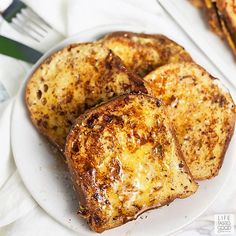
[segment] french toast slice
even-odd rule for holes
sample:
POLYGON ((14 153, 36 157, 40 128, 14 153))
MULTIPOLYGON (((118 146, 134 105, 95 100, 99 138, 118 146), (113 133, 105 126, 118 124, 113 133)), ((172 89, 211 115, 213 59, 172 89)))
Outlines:
POLYGON ((65 154, 74 184, 75 189, 78 193, 80 204, 80 208, 79 212, 86 218, 87 222, 91 229, 99 233, 112 228, 116 227, 136 218, 145 211, 162 206, 171 202, 176 198, 184 198, 189 196, 195 192, 198 186, 194 181, 183 158, 180 148, 168 118, 160 101, 152 97, 141 94, 129 94, 115 98, 110 101, 88 111, 81 115, 76 121, 68 136, 65 150, 65 154))
POLYGON ((236 54, 236 9, 236 5, 234 0, 217 0, 216 3, 217 8, 218 10, 218 14, 220 17, 223 30, 226 40, 234 53, 235 56, 236 54))
POLYGON ((127 32, 113 32, 113 33, 106 35, 103 39, 99 40, 107 47, 112 50, 115 54, 121 58, 127 68, 131 70, 135 73, 142 77, 143 77, 151 71, 162 65, 173 62, 192 61, 192 58, 184 48, 168 38, 166 36, 158 34, 150 34, 127 32))
POLYGON ((33 123, 38 129, 45 136, 62 151, 64 150, 64 145, 71 126, 76 118, 87 109, 99 103, 121 94, 132 92, 140 92, 145 93, 147 92, 143 83, 142 79, 132 73, 126 69, 120 59, 109 50, 99 43, 83 43, 79 44, 70 45, 60 50, 52 55, 41 64, 32 75, 27 84, 25 94, 26 103, 33 123))
POLYGON ((235 121, 235 105, 228 91, 221 84, 218 79, 213 78, 208 72, 196 64, 192 63, 174 63, 159 68, 147 75, 144 79, 148 85, 148 89, 150 94, 161 99, 167 106, 167 111, 174 126, 176 131, 176 135, 178 139, 187 164, 194 179, 201 180, 211 178, 217 175, 221 167, 226 150, 233 134, 235 121))

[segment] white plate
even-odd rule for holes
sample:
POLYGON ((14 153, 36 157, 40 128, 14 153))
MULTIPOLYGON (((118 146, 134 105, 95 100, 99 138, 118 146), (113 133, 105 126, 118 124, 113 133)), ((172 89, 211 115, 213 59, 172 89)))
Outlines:
MULTIPOLYGON (((44 138, 41 137, 31 123, 24 103, 24 86, 23 86, 16 100, 12 117, 12 145, 14 157, 19 172, 27 188, 34 198, 45 211, 60 223, 82 235, 95 235, 89 229, 83 219, 76 215, 77 207, 77 202, 69 180, 68 172, 62 159, 55 156, 47 144, 44 138)), ((220 190, 228 175, 233 164, 233 158, 236 154, 236 141, 234 136, 227 152, 223 166, 218 177, 208 181, 201 182, 200 187, 196 194, 186 199, 178 200, 174 201, 170 206, 166 206, 159 209, 150 211, 144 214, 136 220, 128 223, 120 227, 104 232, 103 235, 121 236, 122 235, 165 235, 174 232, 189 223, 205 211, 213 201, 220 190)), ((160 21, 155 33, 161 33, 165 34, 186 47, 193 57, 198 62, 216 75, 219 75, 215 68, 204 58, 187 38, 171 24, 160 21), (174 36, 171 32, 175 32, 174 36)), ((141 32, 147 32, 147 30, 132 26, 111 25, 92 29, 88 31, 82 32, 76 36, 66 40, 47 53, 34 67, 32 71, 37 67, 42 60, 54 51, 59 49, 72 42, 95 40, 100 36, 106 33, 119 30, 123 30, 141 32)), ((235 91, 231 86, 229 88, 235 100, 236 96, 235 91)), ((29 74, 26 79, 31 75, 29 74)))

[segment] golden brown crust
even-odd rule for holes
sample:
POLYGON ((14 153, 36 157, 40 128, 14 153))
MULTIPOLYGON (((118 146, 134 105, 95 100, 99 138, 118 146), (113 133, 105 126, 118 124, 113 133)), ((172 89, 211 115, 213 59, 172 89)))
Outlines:
POLYGON ((178 64, 171 64, 161 67, 144 78, 147 82, 149 93, 162 99, 168 106, 168 110, 171 115, 171 119, 174 125, 185 159, 194 178, 200 180, 211 178, 217 175, 222 164, 225 153, 233 133, 235 120, 235 106, 231 96, 220 83, 202 68, 196 64, 190 63, 180 63, 178 64))
POLYGON ((205 9, 204 7, 206 17, 211 30, 215 33, 220 37, 223 38, 224 36, 224 35, 221 23, 220 17, 218 13, 218 10, 216 6, 216 3, 211 1, 212 0, 206 0, 205 3, 205 9))
MULTIPOLYGON (((208 176, 207 179, 209 179, 218 175, 221 168, 222 167, 226 152, 230 143, 232 137, 234 133, 235 126, 236 114, 236 107, 234 104, 234 114, 231 118, 229 122, 229 127, 230 127, 227 135, 226 138, 224 145, 222 149, 222 152, 220 158, 220 162, 215 171, 214 171, 212 176, 208 176)), ((206 178, 199 178, 199 180, 203 180, 206 178)), ((232 98, 230 94, 231 100, 232 98)))
POLYGON ((224 20, 227 27, 232 35, 235 35, 236 33, 236 6, 233 0, 217 0, 216 2, 216 6, 218 10, 220 17, 224 20))
POLYGON ((236 6, 234 5, 235 3, 231 0, 219 0, 215 2, 217 3, 216 4, 222 27, 223 32, 226 40, 231 48, 234 54, 236 55, 236 6))
POLYGON ((126 69, 120 59, 109 50, 98 43, 83 43, 70 45, 58 51, 45 60, 35 71, 27 83, 25 94, 25 100, 33 123, 39 131, 49 139, 56 146, 63 151, 65 140, 71 126, 76 118, 87 109, 101 102, 106 101, 111 98, 118 95, 131 92, 146 92, 143 80, 126 69))
POLYGON ((165 64, 172 62, 181 62, 185 61, 188 62, 192 61, 191 56, 186 52, 184 48, 165 36, 160 34, 149 34, 120 31, 121 32, 114 32, 105 36, 104 38, 100 40, 105 46, 109 48, 117 55, 121 58, 127 68, 131 70, 140 76, 143 77, 151 71, 156 68, 165 64))
MULTIPOLYGON (((183 153, 181 149, 181 146, 177 137, 176 134, 175 128, 174 128, 172 123, 170 123, 170 128, 173 134, 173 137, 177 145, 176 144, 178 156, 181 158, 184 164, 184 167, 183 168, 185 173, 188 173, 191 178, 194 179, 194 178, 187 164, 183 153)), ((178 198, 183 198, 180 196, 178 196, 178 198)), ((184 198, 186 197, 185 195, 184 198)))
POLYGON ((189 0, 193 5, 199 8, 203 8, 204 6, 204 0, 189 0))
POLYGON ((173 130, 170 125, 168 117, 165 114, 165 109, 159 100, 149 96, 140 94, 131 94, 118 97, 108 102, 91 109, 83 114, 77 119, 68 136, 65 150, 65 154, 75 187, 80 197, 80 212, 86 219, 92 230, 99 232, 116 227, 136 218, 142 213, 147 210, 159 207, 172 201, 176 198, 184 198, 194 193, 197 189, 197 185, 193 180, 186 166, 179 147, 173 130))
POLYGON ((201 7, 205 13, 206 18, 211 30, 227 42, 230 47, 235 55, 236 55, 236 11, 235 4, 233 0, 205 0, 204 2, 204 6, 201 7))

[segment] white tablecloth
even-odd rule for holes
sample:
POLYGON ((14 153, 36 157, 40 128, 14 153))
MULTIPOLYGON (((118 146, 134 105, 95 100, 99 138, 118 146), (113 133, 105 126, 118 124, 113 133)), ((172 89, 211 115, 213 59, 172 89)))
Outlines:
MULTIPOLYGON (((0 84, 0 101, 5 97, 6 101, 0 104, 0 142, 1 146, 0 151, 0 235, 18 236, 37 235, 64 235, 72 236, 77 234, 59 224, 45 213, 32 198, 23 184, 15 166, 10 147, 10 118, 13 101, 21 82, 31 65, 2 55, 0 55, 0 82, 7 91, 3 93, 0 84)), ((85 1, 79 0, 24 0, 30 6, 42 17, 59 32, 65 37, 72 35, 82 30, 101 25, 120 23, 133 23, 146 27, 154 27, 159 17, 167 17, 155 0, 149 0, 145 1, 139 0, 89 0, 85 1)), ((236 174, 229 179, 223 192, 211 208, 201 217, 189 226, 177 234, 180 235, 201 235, 204 233, 210 235, 213 228, 213 213, 236 213, 236 174)), ((40 47, 30 40, 24 37, 11 28, 6 22, 0 21, 0 33, 46 52, 47 48, 42 44, 40 47)))

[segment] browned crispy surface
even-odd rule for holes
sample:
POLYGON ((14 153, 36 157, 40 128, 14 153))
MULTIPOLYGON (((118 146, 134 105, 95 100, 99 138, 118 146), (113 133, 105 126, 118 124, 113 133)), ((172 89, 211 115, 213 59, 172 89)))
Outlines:
POLYGON ((226 40, 234 53, 236 56, 236 2, 232 0, 217 0, 216 2, 218 11, 221 19, 222 27, 226 40))
POLYGON ((114 32, 104 37, 101 41, 104 45, 110 49, 117 55, 121 58, 127 68, 131 70, 140 76, 143 77, 151 71, 156 68, 165 64, 173 62, 188 62, 192 61, 190 55, 186 52, 184 48, 179 45, 165 36, 157 34, 148 34, 128 32, 114 32))
POLYGON ((190 0, 190 3, 191 1, 193 5, 200 8, 204 7, 204 0, 190 0))
POLYGON ((222 28, 220 15, 218 14, 218 10, 216 6, 216 3, 211 0, 205 0, 205 7, 204 7, 207 20, 211 30, 215 33, 222 38, 224 37, 224 33, 222 28))
POLYGON ((87 109, 101 102, 107 101, 111 98, 121 94, 132 92, 147 92, 141 79, 130 72, 124 67, 120 59, 112 53, 109 49, 105 48, 99 43, 86 43, 70 45, 64 48, 52 55, 47 59, 38 67, 29 80, 26 87, 25 97, 27 106, 33 123, 38 129, 44 135, 63 151, 66 137, 75 119, 87 109))
POLYGON ((236 2, 233 0, 217 0, 216 3, 217 8, 222 18, 225 22, 225 23, 229 29, 231 35, 232 34, 235 38, 236 32, 236 2))
POLYGON ((152 97, 145 95, 134 95, 130 94, 121 96, 88 111, 80 116, 75 123, 68 136, 65 150, 65 154, 69 168, 73 178, 75 189, 79 193, 80 201, 80 212, 86 219, 92 230, 99 232, 121 225, 131 220, 135 219, 138 215, 147 210, 159 207, 172 201, 177 197, 182 198, 186 197, 194 193, 197 189, 197 185, 193 180, 186 165, 173 130, 169 122, 169 118, 165 115, 165 111, 160 101, 152 97))
POLYGON ((233 133, 235 121, 235 105, 229 93, 220 83, 201 67, 193 63, 177 63, 167 65, 159 68, 152 72, 143 79, 149 83, 149 92, 155 96, 163 100, 168 106, 168 112, 176 130, 176 134, 181 146, 188 166, 194 178, 200 180, 210 178, 217 175, 222 164, 225 153, 233 133))
POLYGON ((224 22, 222 18, 221 20, 221 24, 223 32, 224 33, 225 39, 235 55, 236 55, 236 45, 235 43, 236 41, 234 41, 234 37, 231 34, 228 27, 227 26, 225 22, 225 20, 224 22))
MULTIPOLYGON (((202 0, 204 4, 199 7, 205 12, 208 24, 209 25, 211 30, 227 42, 230 47, 235 55, 236 55, 236 4, 234 0, 202 0)), ((195 1, 193 0, 193 4, 196 6, 195 1)))

